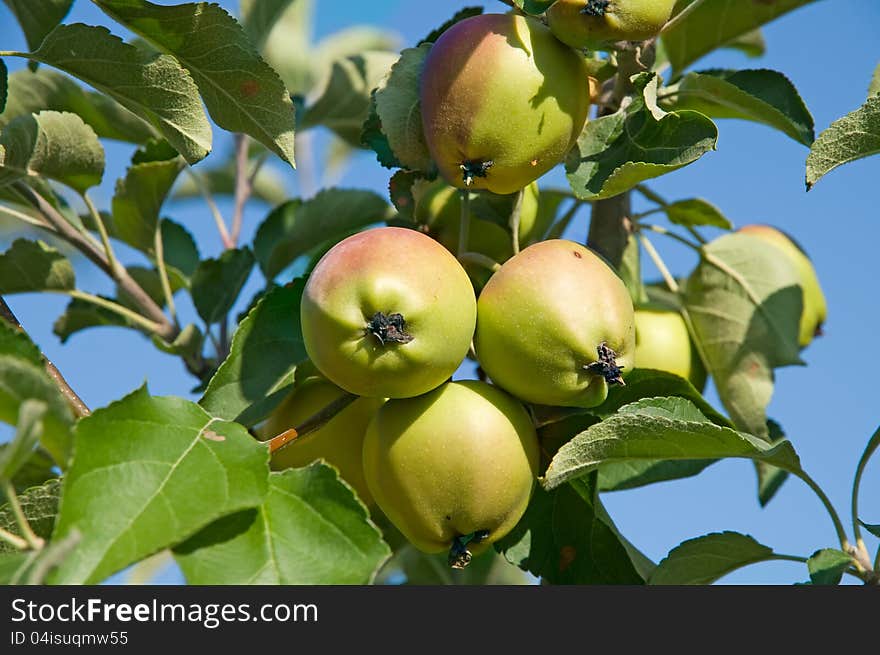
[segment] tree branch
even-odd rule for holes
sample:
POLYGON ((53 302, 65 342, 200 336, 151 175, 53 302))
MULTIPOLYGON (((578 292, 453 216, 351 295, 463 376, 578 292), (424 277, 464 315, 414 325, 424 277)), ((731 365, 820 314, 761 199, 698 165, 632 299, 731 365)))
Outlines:
POLYGON ((347 393, 306 419, 303 423, 276 436, 267 441, 269 452, 273 454, 294 441, 318 430, 349 405, 359 398, 355 395, 347 393))
POLYGON ((70 243, 112 278, 143 312, 146 318, 157 324, 156 334, 168 342, 172 342, 179 333, 178 329, 167 317, 163 311, 122 266, 114 267, 103 252, 76 230, 49 202, 33 189, 21 183, 16 183, 16 188, 45 218, 59 236, 70 243))
MULTIPOLYGON (((54 365, 45 355, 41 353, 43 358, 45 368, 69 403, 76 417, 81 418, 90 414, 90 410, 84 402, 70 386, 60 372, 54 365)), ((26 334, 25 330, 1 295, 0 298, 0 315, 8 322, 20 331, 26 334)))
POLYGON ((253 178, 248 173, 248 148, 249 138, 243 134, 235 134, 235 164, 236 172, 235 177, 234 206, 230 236, 231 247, 235 247, 239 240, 243 222, 244 207, 253 190, 253 178))

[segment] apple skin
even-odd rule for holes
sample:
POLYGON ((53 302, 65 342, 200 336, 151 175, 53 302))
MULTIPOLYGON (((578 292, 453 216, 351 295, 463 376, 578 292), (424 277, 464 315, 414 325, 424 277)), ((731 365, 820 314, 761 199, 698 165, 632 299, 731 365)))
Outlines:
POLYGON ((426 143, 442 177, 450 184, 459 188, 484 189, 500 194, 510 194, 522 189, 561 162, 582 131, 586 121, 590 104, 588 73, 584 58, 558 41, 539 20, 511 14, 484 14, 460 21, 441 35, 428 54, 420 80, 420 104, 426 143))
POLYGON ((618 41, 643 41, 657 35, 670 18, 677 0, 557 0, 547 12, 548 24, 555 37, 567 45, 579 49, 600 49, 618 41))
POLYGON ((368 230, 344 239, 322 257, 308 278, 301 301, 301 326, 305 348, 309 358, 325 377, 348 392, 361 396, 385 398, 401 398, 419 395, 437 387, 451 377, 466 356, 470 346, 476 317, 476 302, 473 288, 465 270, 445 248, 425 234, 405 228, 386 227, 368 230), (406 341, 380 336, 371 324, 379 313, 386 318, 397 315, 405 321, 406 341))
MULTIPOLYGON (((377 398, 359 398, 345 408, 316 431, 292 442, 272 455, 270 467, 274 470, 303 467, 319 459, 323 459, 338 469, 340 476, 353 487, 362 501, 369 506, 373 501, 363 475, 363 442, 369 422, 385 401, 377 398)), ((300 424, 345 394, 343 390, 324 379, 313 377, 296 386, 260 427, 258 433, 267 440, 300 424)))
POLYGON ((684 320, 679 312, 656 304, 640 306, 634 313, 636 334, 635 359, 639 368, 655 369, 672 373, 689 380, 698 391, 703 392, 707 379, 706 370, 692 342, 684 320))
POLYGON ((478 360, 492 381, 524 401, 535 404, 589 408, 600 404, 607 397, 609 381, 586 367, 596 364, 600 345, 604 344, 616 353, 616 364, 626 373, 633 367, 635 344, 634 309, 625 285, 601 257, 582 245, 566 240, 548 240, 529 246, 504 264, 483 289, 478 302, 478 318, 474 344, 478 360))
POLYGON ((539 463, 539 447, 534 426, 522 403, 498 389, 482 381, 449 382, 421 397, 389 401, 376 413, 369 426, 364 444, 364 469, 366 481, 380 509, 417 549, 430 553, 449 551, 454 538, 485 530, 489 533, 483 541, 467 545, 473 556, 483 552, 515 526, 525 511, 533 489, 539 463))
POLYGON ((741 227, 739 232, 755 236, 776 247, 796 269, 803 295, 803 309, 799 329, 799 344, 803 349, 810 344, 815 337, 822 334, 822 327, 827 318, 827 303, 814 267, 808 256, 792 238, 783 232, 769 225, 755 224, 741 227))

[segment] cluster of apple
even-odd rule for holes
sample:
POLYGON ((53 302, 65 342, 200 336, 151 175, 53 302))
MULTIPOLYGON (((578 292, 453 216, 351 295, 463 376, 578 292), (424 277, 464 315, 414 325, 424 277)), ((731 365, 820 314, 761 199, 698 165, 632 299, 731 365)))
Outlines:
MULTIPOLYGON (((680 314, 673 308, 653 305, 635 310, 627 288, 608 264, 589 248, 567 240, 541 240, 548 226, 540 224, 536 179, 560 162, 584 128, 591 99, 584 59, 575 49, 611 41, 648 38, 668 20, 675 0, 634 3, 646 11, 614 14, 616 2, 559 0, 548 13, 549 29, 539 20, 514 14, 482 15, 461 21, 446 31, 432 47, 421 76, 420 89, 424 137, 441 178, 421 192, 415 212, 423 231, 398 227, 375 228, 344 239, 327 252, 308 277, 301 304, 301 329, 310 364, 299 367, 295 389, 261 429, 270 437, 300 423, 345 394, 359 396, 317 431, 274 454, 273 467, 301 466, 321 457, 333 463, 366 503, 375 503, 412 544, 426 552, 449 551, 452 566, 460 566, 511 531, 526 510, 538 472, 540 448, 529 406, 540 405, 586 408, 597 406, 635 365, 667 370, 688 378, 701 390, 707 378, 680 314), (519 219, 518 242, 497 222, 459 218, 459 188, 509 213, 515 197, 519 219), (449 381, 467 357, 475 358, 490 381, 449 381), (493 271, 459 261, 461 244, 503 264, 493 271)), ((776 237, 756 227, 756 236, 776 237)), ((805 321, 822 321, 816 312, 805 321)))

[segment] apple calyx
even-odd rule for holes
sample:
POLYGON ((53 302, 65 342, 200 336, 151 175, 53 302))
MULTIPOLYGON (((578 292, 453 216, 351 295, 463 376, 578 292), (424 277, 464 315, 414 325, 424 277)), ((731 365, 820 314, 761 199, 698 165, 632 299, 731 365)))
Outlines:
POLYGON ((475 178, 483 178, 487 177, 488 171, 494 164, 493 160, 483 161, 478 161, 471 160, 461 163, 459 166, 462 172, 462 177, 466 186, 471 186, 475 178))
POLYGON ((622 366, 617 366, 616 359, 617 354, 608 346, 606 342, 603 342, 597 346, 598 361, 588 364, 583 368, 594 374, 601 375, 605 379, 608 384, 615 385, 626 386, 622 376, 622 366))
POLYGON ((465 568, 470 562, 472 558, 471 552, 467 549, 467 545, 472 542, 478 544, 487 538, 490 534, 490 530, 479 530, 467 535, 461 535, 454 538, 447 559, 448 564, 451 568, 460 570, 465 568))
POLYGON ((366 334, 374 336, 379 342, 382 347, 390 343, 397 343, 404 344, 413 341, 414 337, 406 332, 406 322, 403 316, 399 313, 394 313, 386 314, 382 312, 376 312, 370 319, 365 329, 366 334))
POLYGON ((596 17, 604 16, 610 3, 610 0, 587 0, 585 7, 580 10, 580 13, 586 15, 596 17))

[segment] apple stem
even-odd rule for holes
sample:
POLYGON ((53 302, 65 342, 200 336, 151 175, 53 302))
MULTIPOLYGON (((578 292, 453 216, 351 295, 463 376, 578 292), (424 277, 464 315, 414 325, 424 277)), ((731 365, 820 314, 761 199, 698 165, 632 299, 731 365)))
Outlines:
POLYGON ((472 553, 467 549, 467 545, 472 542, 477 544, 486 539, 489 535, 489 530, 479 530, 467 535, 461 535, 454 538, 449 552, 447 561, 450 567, 456 569, 463 569, 469 564, 472 559, 472 553))

